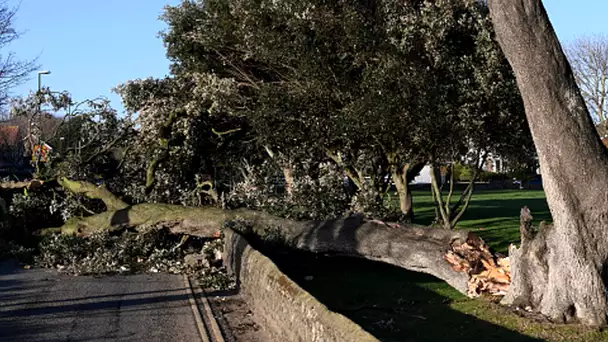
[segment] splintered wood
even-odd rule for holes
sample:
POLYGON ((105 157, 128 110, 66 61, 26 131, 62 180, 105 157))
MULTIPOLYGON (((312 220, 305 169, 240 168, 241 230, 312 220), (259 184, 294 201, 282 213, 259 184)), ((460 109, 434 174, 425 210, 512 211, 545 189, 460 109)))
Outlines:
POLYGON ((510 271, 510 266, 508 257, 496 256, 491 253, 485 243, 479 238, 471 233, 465 242, 457 240, 451 244, 452 249, 445 254, 444 259, 451 265, 454 271, 467 273, 469 277, 467 296, 471 297, 478 297, 483 294, 490 294, 496 296, 504 296, 507 292, 511 282, 510 271))

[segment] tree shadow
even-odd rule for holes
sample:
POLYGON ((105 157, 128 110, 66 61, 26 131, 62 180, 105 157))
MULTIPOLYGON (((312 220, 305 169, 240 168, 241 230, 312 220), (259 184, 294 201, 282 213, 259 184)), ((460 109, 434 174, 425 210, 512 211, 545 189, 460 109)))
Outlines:
POLYGON ((547 202, 542 198, 507 198, 503 199, 482 200, 473 202, 463 216, 463 220, 478 219, 485 219, 499 217, 511 216, 519 219, 520 210, 523 206, 527 206, 535 217, 535 220, 550 220, 551 218, 547 202))
POLYGON ((133 207, 129 206, 127 207, 122 209, 116 210, 113 214, 111 218, 111 223, 109 223, 113 226, 118 226, 126 224, 130 223, 129 222, 129 213, 132 208, 133 207))
POLYGON ((273 249, 262 248, 262 252, 271 258, 282 271, 331 310, 342 314, 382 341, 468 341, 481 339, 485 341, 541 341, 456 310, 449 305, 461 301, 469 301, 461 295, 434 277, 406 270, 386 264, 352 257, 324 256, 316 254, 273 247, 273 249))

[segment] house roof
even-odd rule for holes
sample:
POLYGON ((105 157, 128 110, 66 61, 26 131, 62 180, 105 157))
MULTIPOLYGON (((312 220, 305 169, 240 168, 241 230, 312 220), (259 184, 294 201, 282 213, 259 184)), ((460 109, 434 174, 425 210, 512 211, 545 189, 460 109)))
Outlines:
POLYGON ((19 126, 0 125, 0 145, 4 145, 13 146, 19 143, 19 126))

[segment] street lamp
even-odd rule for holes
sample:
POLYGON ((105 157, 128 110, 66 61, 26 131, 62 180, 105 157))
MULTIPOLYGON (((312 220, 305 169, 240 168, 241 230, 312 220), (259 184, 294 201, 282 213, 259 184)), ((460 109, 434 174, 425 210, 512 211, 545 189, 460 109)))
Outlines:
MULTIPOLYGON (((35 157, 35 163, 36 171, 38 174, 39 170, 39 162, 41 154, 42 154, 41 137, 40 127, 38 127, 36 140, 37 140, 38 150, 39 155, 35 157)), ((38 74, 38 94, 40 93, 41 87, 41 76, 50 74, 51 72, 47 70, 42 70, 44 71, 38 71, 37 76, 38 74)), ((38 111, 37 115, 41 115, 41 104, 39 101, 38 106, 38 111)), ((31 136, 31 128, 30 130, 30 138, 31 136)), ((30 142, 32 141, 31 139, 30 142)))
POLYGON ((42 90, 41 89, 41 75, 46 75, 51 74, 51 72, 47 70, 43 71, 38 71, 38 91, 42 90))

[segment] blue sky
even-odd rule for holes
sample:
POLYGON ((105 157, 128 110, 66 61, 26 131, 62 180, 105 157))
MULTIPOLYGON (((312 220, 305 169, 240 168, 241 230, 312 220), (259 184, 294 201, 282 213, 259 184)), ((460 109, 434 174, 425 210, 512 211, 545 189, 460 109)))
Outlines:
MULTIPOLYGON (((162 77, 168 73, 168 62, 162 42, 156 35, 166 27, 158 18, 165 5, 177 5, 181 0, 106 0, 100 1, 84 0, 7 0, 10 6, 20 6, 15 23, 16 28, 25 34, 8 48, 22 58, 38 58, 43 69, 51 70, 52 74, 43 76, 43 84, 54 90, 66 90, 72 93, 76 101, 104 95, 111 100, 114 107, 121 108, 119 98, 111 92, 111 88, 129 79, 152 77, 162 77)), ((559 38, 564 42, 585 34, 608 33, 608 28, 604 23, 604 17, 608 10, 608 0, 545 0, 544 3, 559 38)), ((14 95, 26 95, 38 85, 34 72, 30 80, 13 91, 14 95)))
MULTIPOLYGON (((75 100, 105 96, 111 100, 114 107, 120 107, 120 98, 111 92, 111 88, 129 79, 165 76, 168 72, 169 63, 165 56, 165 50, 158 33, 166 27, 158 18, 165 5, 178 5, 180 0, 106 0, 100 1, 82 0, 10 0, 6 2, 11 6, 19 6, 15 26, 19 31, 23 31, 21 38, 10 45, 7 50, 13 51, 21 58, 37 58, 42 69, 51 71, 51 75, 43 75, 42 84, 58 91, 66 90, 73 94, 75 100)), ((31 79, 13 91, 14 95, 26 95, 38 85, 35 71, 31 79)))

